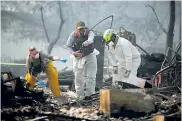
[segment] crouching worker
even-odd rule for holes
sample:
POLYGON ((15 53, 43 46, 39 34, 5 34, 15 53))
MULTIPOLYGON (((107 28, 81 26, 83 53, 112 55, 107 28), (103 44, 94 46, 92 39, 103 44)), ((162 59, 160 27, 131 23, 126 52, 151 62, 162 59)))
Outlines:
POLYGON ((56 69, 53 65, 53 61, 59 60, 59 58, 55 56, 52 56, 47 54, 42 51, 37 51, 35 47, 29 47, 28 53, 29 52, 26 62, 27 69, 28 73, 26 74, 25 78, 27 82, 27 87, 31 89, 33 89, 35 84, 37 80, 37 75, 42 72, 45 72, 48 78, 49 82, 49 86, 52 92, 54 97, 57 101, 59 105, 66 103, 67 103, 67 101, 66 97, 61 96, 59 85, 58 78, 58 73, 56 69))
POLYGON ((108 46, 108 56, 111 63, 113 67, 113 85, 117 85, 119 81, 129 83, 137 86, 143 88, 145 83, 145 80, 144 80, 137 78, 137 71, 140 65, 141 61, 140 53, 139 52, 136 47, 131 44, 131 42, 126 39, 122 37, 119 37, 114 30, 110 29, 109 29, 105 31, 103 35, 103 38, 105 42, 108 46))

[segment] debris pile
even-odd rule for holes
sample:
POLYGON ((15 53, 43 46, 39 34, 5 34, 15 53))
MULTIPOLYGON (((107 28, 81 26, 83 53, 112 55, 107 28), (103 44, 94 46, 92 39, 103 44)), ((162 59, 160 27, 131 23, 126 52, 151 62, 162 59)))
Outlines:
MULTIPOLYGON (((118 116, 114 115, 110 117, 110 116, 99 112, 100 98, 99 93, 95 93, 97 94, 91 96, 89 100, 73 101, 71 100, 75 100, 70 98, 70 103, 63 106, 58 106, 55 101, 50 94, 47 98, 44 103, 33 99, 32 103, 28 102, 24 102, 24 104, 20 103, 19 102, 20 98, 16 100, 13 100, 14 103, 10 105, 2 106, 1 112, 2 120, 6 121, 11 120, 18 121, 29 120, 33 121, 40 120, 46 121, 53 120, 67 121, 76 120, 74 121, 81 120, 100 120, 100 121, 104 120, 119 121, 117 120, 124 121, 142 121, 152 120, 153 116, 158 115, 160 114, 165 115, 166 118, 172 118, 177 120, 177 119, 181 118, 181 104, 180 100, 181 100, 180 94, 181 96, 181 91, 177 88, 173 86, 173 87, 164 88, 158 89, 150 89, 149 93, 156 96, 155 101, 155 111, 151 113, 145 115, 141 117, 137 117, 131 118, 129 113, 128 116, 122 116, 121 114, 125 113, 128 113, 123 111, 118 116)), ((35 91, 39 90, 40 92, 41 87, 37 87, 35 91)), ((66 94, 68 93, 64 93, 65 96, 70 96, 66 94)))
MULTIPOLYGON (((12 73, 6 72, 1 72, 1 90, 2 94, 1 103, 1 117, 2 121, 23 121, 27 120, 36 121, 36 120, 47 121, 53 120, 60 121, 69 121, 94 120, 101 121, 105 120, 112 121, 153 121, 153 118, 157 116, 164 116, 166 121, 177 121, 181 119, 181 59, 179 55, 175 54, 171 61, 166 62, 166 58, 162 63, 162 67, 153 77, 150 81, 152 88, 144 88, 145 95, 146 95, 144 99, 148 97, 152 97, 152 101, 154 101, 154 110, 151 112, 146 112, 141 115, 138 115, 139 110, 134 109, 131 99, 138 99, 136 92, 140 91, 135 91, 134 94, 124 93, 118 93, 118 95, 121 94, 125 95, 125 99, 127 96, 128 102, 119 106, 121 106, 117 113, 113 113, 107 114, 100 111, 101 105, 102 100, 100 96, 102 90, 111 90, 116 89, 121 91, 132 90, 142 90, 135 86, 130 84, 122 83, 120 87, 112 87, 111 82, 112 78, 105 81, 103 85, 99 87, 101 91, 95 94, 90 96, 88 99, 80 100, 75 99, 74 93, 69 87, 67 91, 63 92, 63 95, 69 97, 69 103, 62 106, 58 106, 52 95, 50 90, 46 87, 43 88, 38 85, 37 84, 34 90, 29 90, 24 87, 24 80, 19 77, 13 77, 12 73)), ((118 100, 121 101, 121 97, 112 95, 112 98, 108 98, 108 101, 118 97, 118 100)), ((138 108, 143 100, 138 100, 138 108)), ((113 106, 114 102, 106 104, 113 106)), ((68 84, 72 86, 72 83, 68 84)), ((63 79, 63 77, 60 78, 63 79)))

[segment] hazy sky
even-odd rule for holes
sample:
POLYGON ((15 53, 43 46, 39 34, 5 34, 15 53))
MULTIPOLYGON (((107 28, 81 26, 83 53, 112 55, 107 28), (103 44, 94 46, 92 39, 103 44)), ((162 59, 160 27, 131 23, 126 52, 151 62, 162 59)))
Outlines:
MULTIPOLYGON (((100 2, 70 2, 63 3, 63 15, 67 20, 64 25, 61 34, 61 38, 56 46, 53 50, 52 54, 62 56, 69 56, 69 52, 61 48, 60 46, 65 44, 68 37, 70 33, 74 30, 76 21, 81 20, 85 21, 89 28, 94 25, 102 19, 110 15, 114 15, 113 28, 118 28, 121 26, 125 27, 128 30, 135 33, 137 37, 137 43, 147 50, 153 52, 156 47, 155 51, 164 52, 165 48, 166 35, 162 32, 151 9, 152 8, 145 7, 147 4, 152 5, 155 9, 158 16, 164 27, 167 31, 168 26, 169 16, 169 2, 161 1, 151 2, 153 1, 139 1, 141 2, 134 1, 100 2)), ((40 49, 46 50, 48 45, 46 41, 45 35, 42 24, 39 10, 36 14, 22 13, 12 13, 16 16, 7 15, 5 19, 2 15, 1 21, 3 18, 2 25, 6 27, 6 32, 4 28, 2 30, 2 38, 1 42, 2 46, 2 56, 7 57, 14 59, 22 59, 26 57, 27 53, 27 48, 31 45, 33 45, 40 49), (20 36, 30 31, 33 33, 31 38, 28 34, 25 38, 20 38, 20 36), (39 39, 33 39, 39 37, 39 39), (40 39, 43 41, 38 41, 40 39), (24 29, 23 27, 27 27, 24 29), (10 23, 7 22, 10 21, 10 23)), ((47 5, 49 6, 44 9, 44 15, 46 25, 49 35, 52 41, 56 37, 57 31, 60 21, 59 15, 59 11, 57 3, 47 5)), ((176 2, 176 18, 174 40, 179 42, 180 5, 179 7, 180 2, 176 2)), ((110 20, 108 20, 99 25, 96 29, 102 32, 110 26, 110 20)), ((25 5, 23 10, 27 10, 25 5)))

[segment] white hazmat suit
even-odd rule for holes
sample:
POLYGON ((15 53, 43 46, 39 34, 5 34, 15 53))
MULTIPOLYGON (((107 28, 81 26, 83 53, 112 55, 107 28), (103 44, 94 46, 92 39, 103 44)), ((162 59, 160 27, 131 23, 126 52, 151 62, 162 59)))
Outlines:
POLYGON ((136 47, 131 44, 127 39, 120 37, 117 36, 118 40, 114 43, 114 46, 110 44, 109 45, 108 53, 109 59, 112 65, 113 66, 117 66, 118 68, 118 72, 117 74, 113 74, 113 85, 116 84, 117 81, 120 81, 130 83, 135 85, 138 86, 140 85, 140 81, 137 81, 137 76, 136 78, 138 67, 140 66, 141 60, 140 54, 136 47), (124 77, 125 73, 126 70, 131 71, 131 72, 128 78, 124 77))
MULTIPOLYGON (((100 54, 99 53, 95 48, 94 51, 88 55, 85 56, 80 58, 77 58, 73 55, 71 56, 73 60, 73 67, 75 78, 75 84, 76 94, 78 98, 82 99, 86 96, 89 96, 95 93, 96 78, 97 68, 97 60, 96 55, 100 54), (86 92, 84 91, 85 89, 86 91, 86 92)), ((72 43, 74 40, 74 32, 72 32, 69 37, 67 41, 67 48, 68 46, 70 50, 71 49, 72 43)), ((93 43, 94 35, 94 34, 91 30, 88 35, 88 40, 89 44, 93 43)))

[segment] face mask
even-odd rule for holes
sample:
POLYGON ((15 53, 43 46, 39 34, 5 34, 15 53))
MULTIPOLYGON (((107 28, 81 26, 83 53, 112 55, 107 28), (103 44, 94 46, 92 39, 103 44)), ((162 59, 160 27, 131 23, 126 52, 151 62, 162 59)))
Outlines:
POLYGON ((38 59, 39 57, 39 53, 34 56, 33 57, 33 58, 38 59))
POLYGON ((114 42, 110 41, 108 44, 108 46, 113 46, 114 44, 114 42))
POLYGON ((39 53, 35 55, 35 58, 38 59, 39 57, 39 53))

